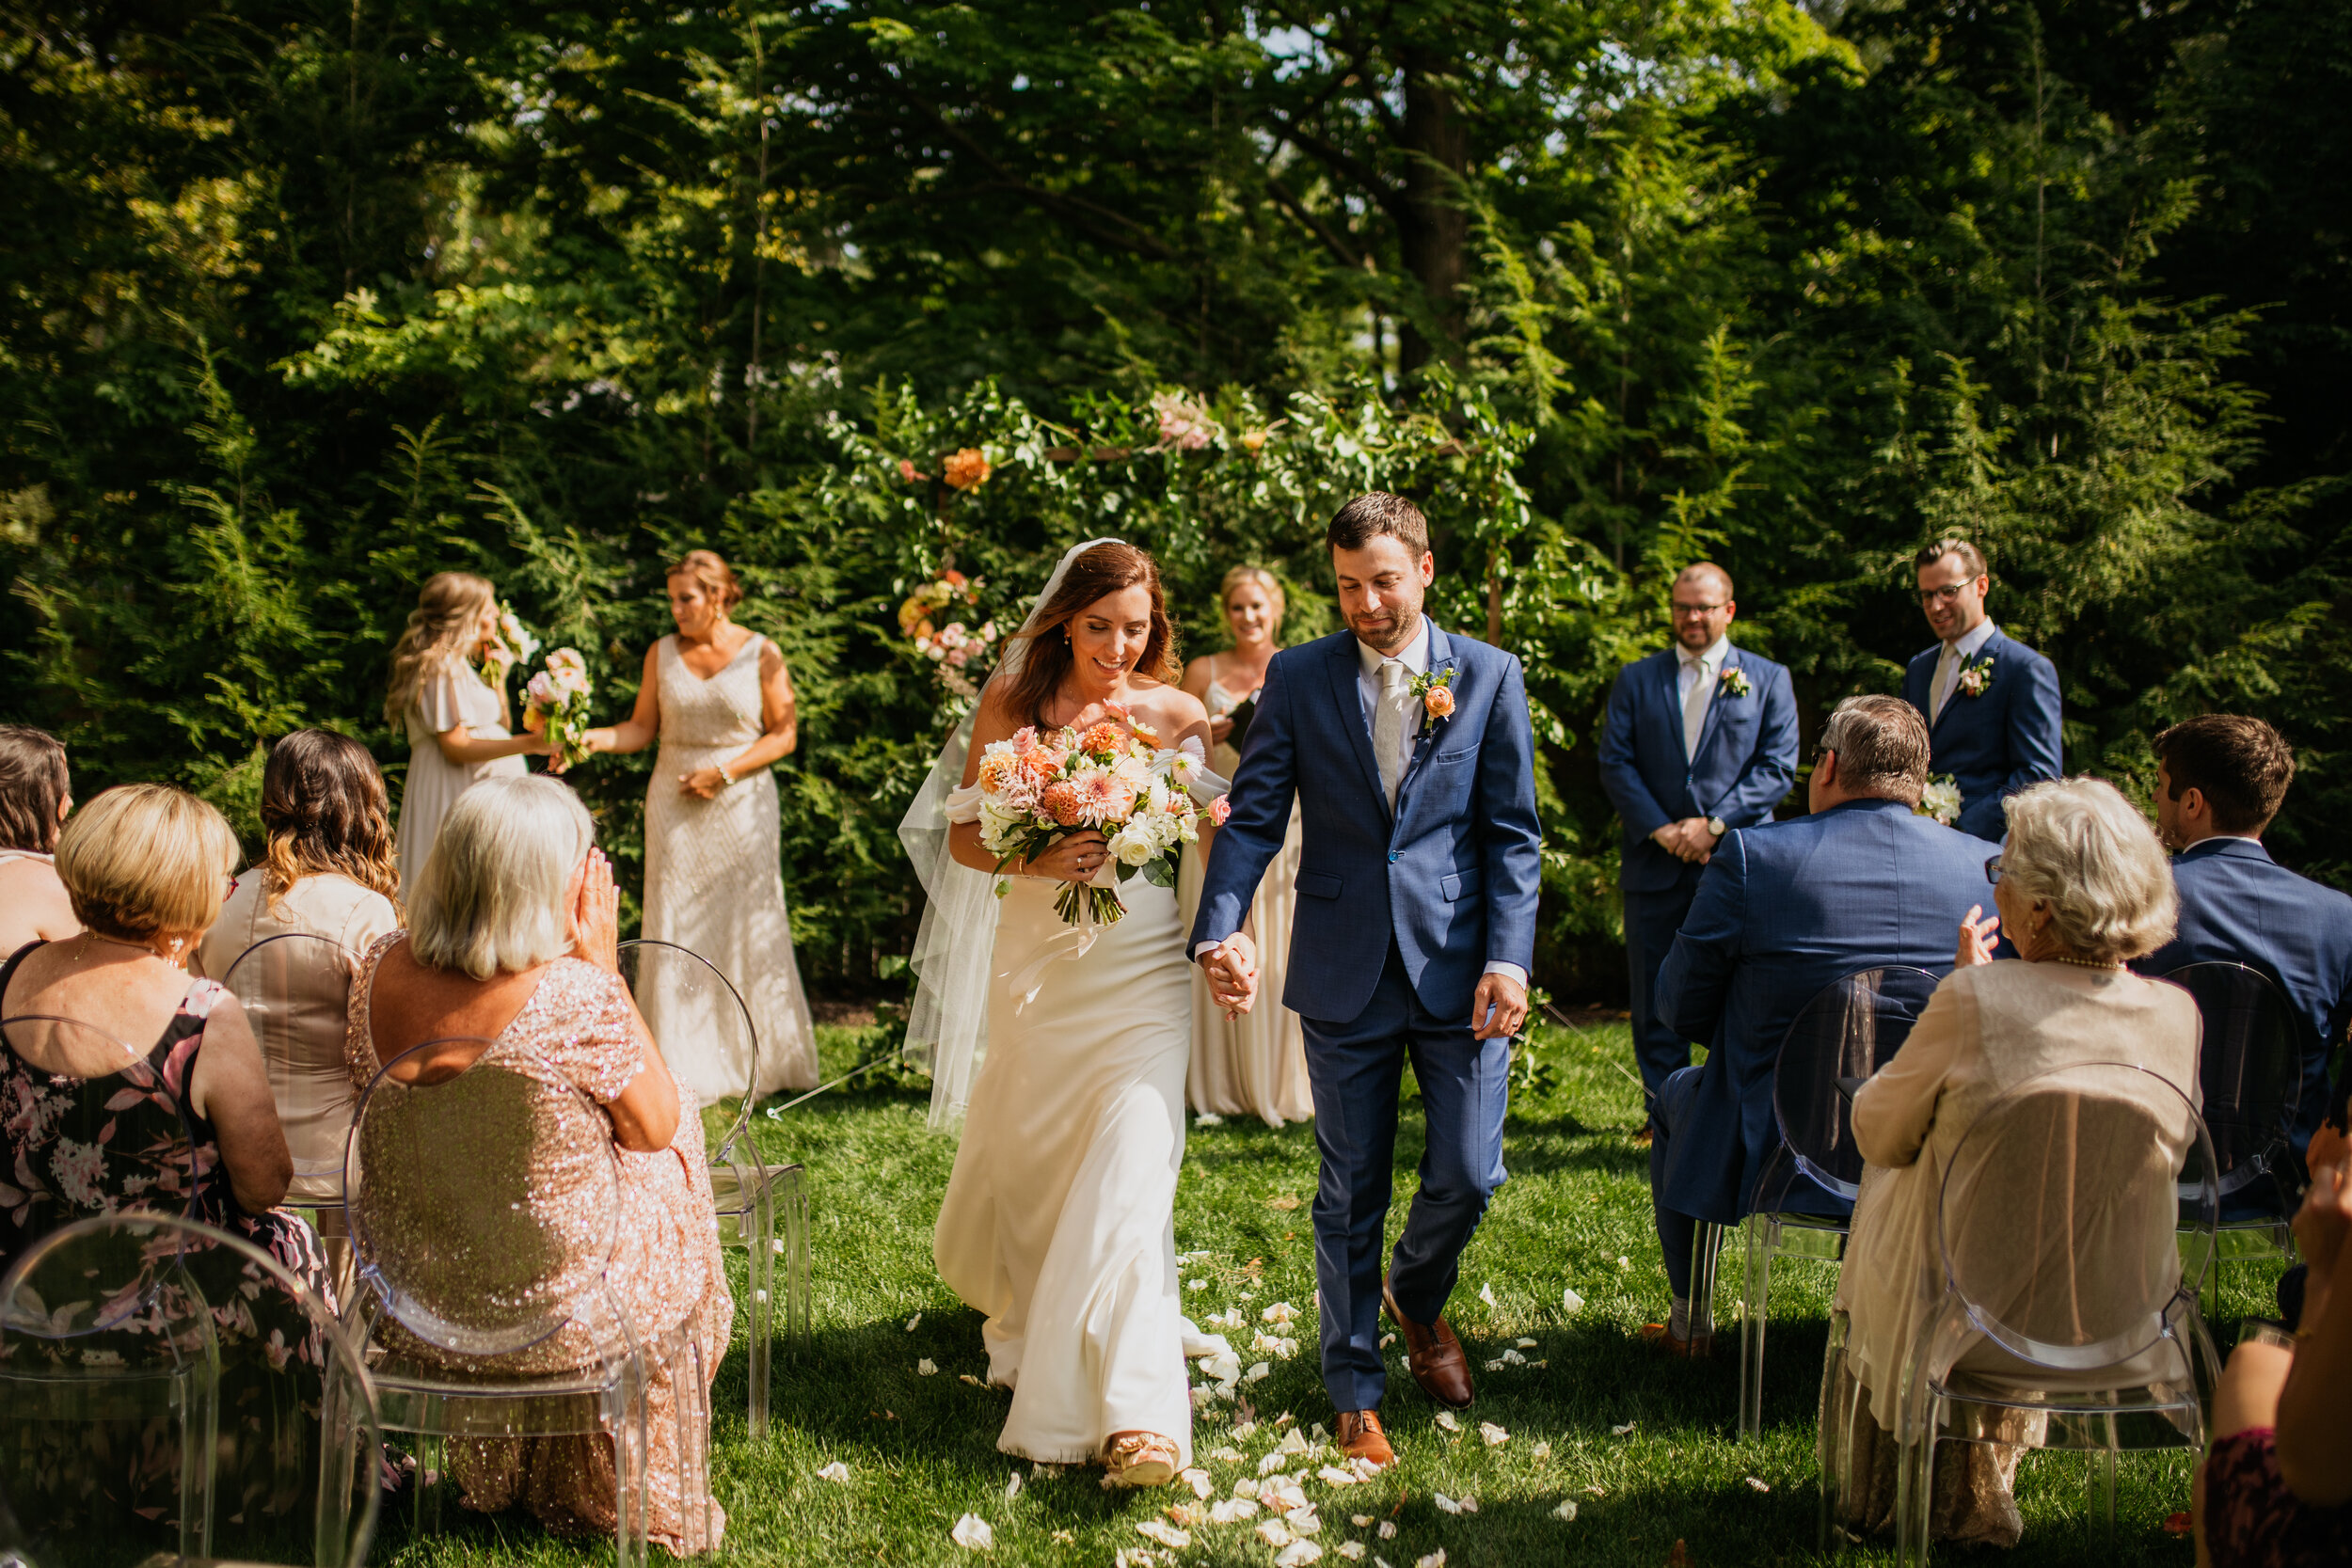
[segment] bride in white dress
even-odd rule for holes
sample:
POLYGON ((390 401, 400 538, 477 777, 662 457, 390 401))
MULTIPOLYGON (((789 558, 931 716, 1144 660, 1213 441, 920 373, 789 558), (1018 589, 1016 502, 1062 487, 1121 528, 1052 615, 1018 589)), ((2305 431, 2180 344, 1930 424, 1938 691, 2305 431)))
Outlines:
MULTIPOLYGON (((935 1123, 962 1113, 961 1142, 935 1232, 935 1259, 946 1283, 984 1316, 991 1382, 1014 1390, 999 1449, 1049 1465, 1100 1462, 1128 1485, 1163 1485, 1192 1462, 1186 1355, 1223 1354, 1223 1340, 1200 1336, 1181 1312, 1171 1209, 1184 1145, 1184 1088, 1191 1037, 1192 979, 1173 892, 1136 878, 1114 884, 1101 832, 1073 832, 1034 862, 1005 867, 1009 892, 993 897, 994 858, 979 843, 975 779, 982 749, 1027 725, 1085 728, 1121 705, 1162 743, 1205 757, 1206 709, 1173 684, 1173 640, 1151 557, 1119 541, 1094 541, 1067 554, 1032 614, 901 829, 931 896, 916 960, 921 981, 909 1042, 933 1051, 935 1123), (1127 913, 1084 946, 1053 907, 1062 883, 1090 879, 1116 886, 1127 913), (985 1037, 957 1021, 984 1011, 985 1037)), ((1225 786, 1205 775, 1194 793, 1208 799, 1225 786)))
MULTIPOLYGON (((755 1095, 812 1087, 818 1081, 814 1029, 796 963, 780 868, 779 799, 771 766, 797 746, 797 714, 789 675, 773 642, 729 618, 742 594, 725 562, 712 551, 695 549, 670 569, 666 590, 678 632, 649 648, 632 718, 617 725, 586 732, 590 752, 635 752, 660 740, 645 800, 644 937, 681 945, 712 964, 738 991, 752 1017, 757 1057, 755 1095)), ((658 986, 639 1001, 675 1079, 704 1105, 743 1094, 755 1066, 717 1043, 727 1036, 694 1014, 697 997, 667 993, 658 986)))

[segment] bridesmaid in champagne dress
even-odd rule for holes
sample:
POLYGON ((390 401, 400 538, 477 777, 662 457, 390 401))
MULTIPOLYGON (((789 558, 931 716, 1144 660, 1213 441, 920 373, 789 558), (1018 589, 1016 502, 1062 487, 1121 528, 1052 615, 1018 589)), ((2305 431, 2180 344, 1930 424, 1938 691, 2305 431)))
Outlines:
MULTIPOLYGON (((1302 837, 1295 804, 1283 850, 1263 879, 1251 911, 1265 1005, 1231 1021, 1211 1000, 1203 971, 1193 968, 1192 1044, 1186 1100, 1196 1113, 1257 1116, 1273 1128, 1313 1116, 1299 1016, 1279 1005, 1302 837)), ((1185 672, 1183 689, 1202 700, 1211 719, 1211 770, 1230 780, 1240 763, 1233 710, 1255 697, 1277 648, 1285 600, 1279 582, 1261 567, 1239 566, 1226 574, 1219 596, 1234 646, 1228 653, 1192 659, 1185 672)), ((1186 929, 1197 911, 1203 880, 1203 858, 1196 847, 1184 857, 1179 879, 1180 919, 1186 929)))
MULTIPOLYGON (((734 986, 751 1013, 759 1056, 756 1095, 815 1086, 817 1067, 813 1024, 798 973, 781 874, 778 791, 771 768, 797 743, 795 701, 782 656, 772 642, 728 618, 742 593, 725 562, 710 550, 694 550, 670 569, 669 604, 679 631, 649 649, 633 715, 624 723, 586 733, 591 752, 636 752, 658 739, 660 746, 646 793, 643 937, 681 945, 712 963, 734 986)), ((657 986, 639 1001, 679 1085, 705 1104, 743 1094, 754 1066, 721 1049, 712 1022, 696 1017, 693 998, 663 994, 657 986)))

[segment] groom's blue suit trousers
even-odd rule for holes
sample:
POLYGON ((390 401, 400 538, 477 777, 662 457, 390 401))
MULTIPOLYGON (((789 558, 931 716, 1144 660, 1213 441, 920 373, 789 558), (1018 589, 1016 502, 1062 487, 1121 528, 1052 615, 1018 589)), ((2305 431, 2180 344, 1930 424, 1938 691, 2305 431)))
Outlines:
POLYGON ((1399 1307, 1417 1323, 1434 1323, 1456 1282, 1459 1257, 1505 1174, 1502 1156, 1510 1055, 1506 1039, 1475 1039, 1469 1019, 1439 1020, 1421 1006, 1393 942, 1374 994, 1361 1014, 1343 1024, 1302 1019, 1322 1165, 1313 1209, 1324 1378, 1335 1410, 1376 1409, 1388 1381, 1379 1347, 1384 1227, 1390 1206, 1401 1071, 1409 1057, 1420 1087, 1427 1125, 1418 1192, 1387 1273, 1399 1307))

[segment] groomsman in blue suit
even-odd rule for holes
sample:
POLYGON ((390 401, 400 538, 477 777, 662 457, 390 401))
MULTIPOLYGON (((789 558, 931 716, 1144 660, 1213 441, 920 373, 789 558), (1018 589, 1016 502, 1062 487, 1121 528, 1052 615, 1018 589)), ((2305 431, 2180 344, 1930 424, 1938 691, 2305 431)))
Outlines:
POLYGON ((2352 1022, 2352 897, 2296 875, 2274 862, 2260 840, 2283 800, 2295 770, 2293 752, 2272 726, 2247 716, 2205 715, 2169 728, 2153 742, 2158 764, 2155 800, 2159 835, 2176 853, 2172 868, 2181 911, 2174 941, 2132 966, 2155 977, 2192 963, 2223 961, 2246 964, 2274 980, 2303 1027, 2303 1071, 2294 1145, 2299 1158, 2325 1109, 2327 1059, 2352 1022))
POLYGON ((1945 973, 1953 963, 1961 923, 1974 906, 1992 907, 1984 867, 1990 847, 1912 813, 1927 783, 1930 749, 1925 724, 1906 702, 1883 695, 1847 698, 1827 723, 1808 785, 1810 815, 1730 832, 1711 859, 1658 980, 1656 1005, 1670 1028, 1710 1045, 1707 1062, 1671 1075, 1659 1097, 1650 1161, 1654 1211, 1673 1294, 1670 1322, 1645 1328, 1644 1335, 1672 1355, 1704 1356, 1712 1347, 1689 1328, 1692 1248, 1699 1221, 1732 1226, 1748 1212, 1761 1164, 1778 1135, 1770 1102, 1773 1072, 1788 1028, 1806 1002, 1849 973, 1897 963, 1945 973))
POLYGON ((1313 1212, 1324 1382, 1337 1412, 1334 1439, 1342 1453, 1386 1468, 1395 1459, 1377 1415, 1387 1380, 1378 1323, 1384 1304, 1403 1338, 1409 1371, 1432 1401, 1460 1409, 1474 1397, 1466 1352, 1441 1313, 1458 1276, 1458 1259, 1501 1181, 1511 1041, 1525 1021, 1541 870, 1531 717, 1517 657, 1431 624, 1421 610, 1434 570, 1424 518, 1407 499, 1374 492, 1348 502, 1327 531, 1347 630, 1274 656, 1232 786, 1230 816, 1216 837, 1190 944, 1220 1003, 1246 1011, 1256 995, 1255 943, 1239 929, 1298 802, 1302 840, 1284 1004, 1301 1016, 1322 1170, 1313 1212), (1391 1256, 1383 1260, 1402 1069, 1411 1061, 1427 1121, 1420 1186, 1391 1256))
POLYGON ((1653 1001, 1660 969, 1693 898, 1708 860, 1728 832, 1767 821, 1792 784, 1799 756, 1799 730, 1791 682, 1787 668, 1729 643, 1726 632, 1737 612, 1732 580, 1723 567, 1703 562, 1684 568, 1670 589, 1675 645, 1623 667, 1609 698, 1598 753, 1601 783, 1622 821, 1620 875, 1636 1054, 1646 1097, 1652 1101, 1669 1074, 1690 1064, 1689 1044, 1662 1018, 1653 1001))
POLYGON ((1982 553, 1967 541, 1947 538, 1924 546, 1915 558, 1921 607, 1939 641, 1909 661, 1903 697, 1926 718, 1931 739, 1931 774, 1953 774, 1962 795, 1960 831, 1998 844, 2007 835, 2001 801, 2035 782, 2058 777, 2061 769, 2061 702, 2057 672, 2048 658, 2002 634, 1984 610, 1990 570, 1982 553))

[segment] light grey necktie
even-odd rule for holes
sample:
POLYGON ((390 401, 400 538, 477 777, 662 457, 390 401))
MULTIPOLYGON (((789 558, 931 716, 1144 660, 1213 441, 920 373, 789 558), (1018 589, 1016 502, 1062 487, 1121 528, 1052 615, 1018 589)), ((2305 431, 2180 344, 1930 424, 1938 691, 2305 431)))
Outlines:
POLYGON ((1686 656, 1683 660, 1683 668, 1692 674, 1691 686, 1682 702, 1686 757, 1693 757, 1711 696, 1705 659, 1686 656))
POLYGON ((1940 716, 1941 708, 1947 702, 1955 680, 1958 657, 1957 643, 1946 641, 1931 687, 1930 724, 1933 724, 1940 716))
POLYGON ((1406 704, 1410 674, 1401 660, 1388 659, 1379 666, 1380 696, 1374 714, 1373 743, 1386 800, 1393 810, 1404 768, 1403 744, 1406 704))

